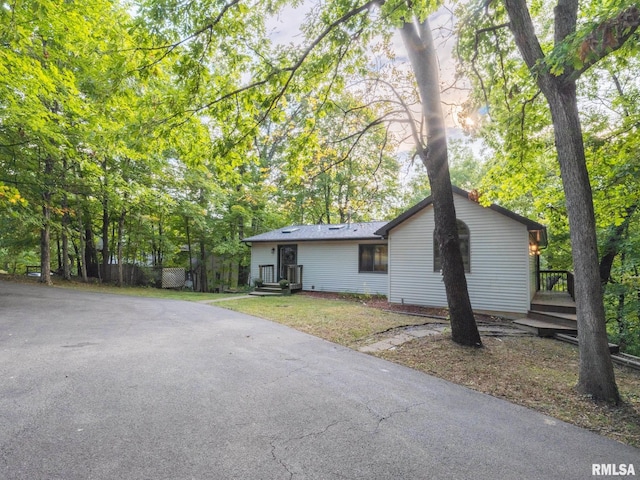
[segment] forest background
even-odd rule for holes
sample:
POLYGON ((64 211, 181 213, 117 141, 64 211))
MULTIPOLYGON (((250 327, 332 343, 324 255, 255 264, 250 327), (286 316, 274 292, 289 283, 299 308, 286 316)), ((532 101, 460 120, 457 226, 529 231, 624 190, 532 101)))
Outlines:
MULTIPOLYGON (((418 92, 406 59, 392 30, 372 32, 361 16, 337 25, 338 13, 358 6, 345 0, 314 4, 273 1, 150 0, 136 1, 0 1, 0 268, 12 274, 24 274, 28 265, 40 265, 64 277, 126 284, 126 270, 108 265, 181 266, 199 276, 198 289, 236 288, 249 261, 249 251, 240 239, 289 224, 339 223, 390 219, 430 193, 423 165, 413 160, 412 131, 420 128, 418 92), (296 24, 304 11, 299 36, 283 39, 273 27, 296 24)), ((571 269, 571 252, 565 202, 548 108, 508 33, 485 4, 462 3, 440 10, 433 22, 442 43, 441 59, 451 66, 450 51, 457 61, 455 73, 443 76, 442 88, 449 120, 451 183, 481 193, 483 202, 495 202, 548 226, 550 246, 540 255, 544 269, 571 269)), ((640 67, 635 38, 631 47, 617 50, 581 76, 578 87, 583 132, 598 227, 601 272, 610 338, 630 353, 640 354, 640 242, 638 221, 640 67)), ((543 0, 530 3, 541 37, 552 30, 546 11, 554 5, 543 0)), ((582 10, 592 19, 604 18, 622 7, 622 2, 592 2, 582 10)))

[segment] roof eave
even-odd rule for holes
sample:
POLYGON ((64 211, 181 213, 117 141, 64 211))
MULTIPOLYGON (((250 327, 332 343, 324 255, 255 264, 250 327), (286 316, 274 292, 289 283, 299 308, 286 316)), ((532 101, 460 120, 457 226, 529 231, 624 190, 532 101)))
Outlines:
MULTIPOLYGON (((429 206, 433 203, 433 196, 431 195, 426 198, 403 213, 374 233, 387 238, 391 230, 425 208, 429 206)), ((546 228, 545 226, 520 215, 496 204, 491 204, 488 208, 502 214, 527 226, 528 231, 544 230, 544 239, 546 239, 546 228)), ((468 199, 469 199, 469 192, 452 185, 452 192, 468 199)))

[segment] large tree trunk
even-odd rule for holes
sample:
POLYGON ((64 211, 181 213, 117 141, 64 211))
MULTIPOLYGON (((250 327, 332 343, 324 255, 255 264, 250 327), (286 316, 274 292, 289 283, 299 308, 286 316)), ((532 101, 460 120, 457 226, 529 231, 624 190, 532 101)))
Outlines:
POLYGON ((93 232, 89 224, 85 229, 85 252, 84 263, 86 267, 87 275, 88 277, 99 278, 99 269, 98 256, 95 244, 93 232))
POLYGON ((62 230, 61 234, 62 238, 62 268, 63 278, 66 280, 71 280, 71 265, 69 251, 69 230, 71 221, 67 196, 65 195, 63 199, 63 209, 64 211, 62 219, 62 230))
POLYGON ((40 233, 40 261, 41 271, 40 282, 48 285, 52 285, 51 276, 50 234, 51 214, 51 204, 52 194, 50 188, 51 176, 53 172, 53 159, 49 157, 45 158, 44 173, 44 190, 42 194, 42 225, 40 233))
POLYGON ((40 282, 50 285, 51 283, 51 273, 50 242, 50 223, 51 219, 50 208, 48 204, 50 200, 45 195, 43 207, 42 206, 43 221, 40 233, 40 259, 41 271, 40 282))
POLYGON ((110 218, 108 208, 108 201, 105 195, 103 206, 102 231, 102 256, 101 279, 104 283, 110 281, 109 260, 109 228, 110 218))
POLYGON ((609 351, 599 265, 595 218, 592 195, 586 164, 575 91, 574 87, 563 91, 551 92, 547 96, 551 110, 554 124, 555 139, 565 194, 570 231, 575 278, 575 293, 578 322, 578 337, 580 357, 578 391, 591 395, 598 399, 619 402, 619 397, 609 351))
POLYGON ((440 101, 439 68, 434 44, 428 20, 418 23, 405 23, 401 32, 418 85, 427 129, 427 137, 426 148, 419 146, 419 155, 427 170, 432 193, 435 225, 435 236, 441 252, 443 277, 449 309, 453 341, 464 346, 482 346, 481 341, 470 302, 458 235, 456 215, 448 165, 448 153, 444 117, 440 101))
POLYGON ((200 277, 200 286, 199 291, 204 293, 208 292, 207 264, 207 258, 205 242, 202 238, 200 241, 200 257, 199 261, 200 277))
MULTIPOLYGON (((578 335, 580 358, 578 388, 580 392, 591 395, 594 399, 618 402, 619 398, 609 351, 602 291, 600 280, 595 220, 591 188, 586 164, 582 133, 577 103, 576 86, 570 66, 561 76, 555 76, 541 67, 544 55, 537 38, 525 0, 505 0, 505 5, 511 22, 510 26, 517 45, 529 69, 535 74, 537 82, 548 102, 551 111, 557 152, 561 171, 569 221, 575 277, 575 289, 578 323, 578 335)), ((560 43, 575 31, 578 4, 576 0, 560 0, 555 10, 555 43, 560 43)))
MULTIPOLYGON (((66 280, 71 280, 71 268, 69 252, 69 230, 71 222, 71 219, 69 211, 69 204, 66 192, 63 196, 63 207, 62 228, 61 232, 62 240, 62 268, 63 278, 66 280)), ((66 157, 63 160, 63 183, 66 189, 66 181, 68 164, 66 157)))
POLYGON ((71 265, 69 253, 69 239, 67 230, 68 228, 69 220, 66 214, 63 218, 62 244, 62 271, 64 280, 71 280, 71 265))
POLYGON ((117 285, 121 288, 124 284, 123 257, 123 243, 124 227, 126 214, 126 210, 123 208, 120 215, 118 223, 117 236, 117 251, 118 273, 117 285))
POLYGON ((85 231, 82 219, 82 212, 79 208, 77 213, 78 219, 79 243, 80 247, 78 257, 78 265, 80 269, 80 274, 84 283, 88 282, 87 262, 86 261, 86 252, 85 231))

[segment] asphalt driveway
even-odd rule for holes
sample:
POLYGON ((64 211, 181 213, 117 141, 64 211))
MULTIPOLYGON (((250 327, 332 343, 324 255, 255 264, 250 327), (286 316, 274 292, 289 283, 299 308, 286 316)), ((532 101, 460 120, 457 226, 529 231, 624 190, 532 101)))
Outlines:
POLYGON ((592 464, 632 464, 640 477, 640 451, 531 411, 261 319, 202 304, 88 293, 36 286, 0 283, 0 479, 45 479, 147 479, 152 480, 217 479, 593 479, 592 464))

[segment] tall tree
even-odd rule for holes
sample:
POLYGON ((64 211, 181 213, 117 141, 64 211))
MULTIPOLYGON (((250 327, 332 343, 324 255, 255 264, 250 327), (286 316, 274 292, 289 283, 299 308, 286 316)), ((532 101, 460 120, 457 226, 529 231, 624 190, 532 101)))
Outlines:
MULTIPOLYGON (((571 238, 573 262, 576 278, 576 299, 579 323, 580 360, 578 389, 598 400, 607 400, 617 402, 619 398, 608 348, 603 301, 598 265, 598 253, 593 200, 586 160, 577 96, 577 81, 585 72, 612 52, 622 48, 637 28, 639 20, 638 9, 634 6, 606 13, 608 20, 586 22, 578 29, 578 17, 595 13, 586 9, 595 5, 585 5, 581 12, 577 0, 559 0, 554 10, 552 39, 537 37, 530 9, 525 0, 504 0, 504 3, 494 3, 486 11, 493 22, 476 31, 476 48, 479 36, 493 33, 508 27, 525 64, 545 98, 551 115, 554 139, 566 202, 571 238), (502 11, 508 15, 508 22, 500 22, 502 11)), ((513 85, 511 89, 503 89, 505 97, 519 93, 518 85, 513 85)), ((511 62, 512 58, 501 51, 498 56, 500 62, 511 62)), ((535 94, 524 104, 523 109, 535 100, 535 94)), ((541 9, 534 7, 537 14, 548 15, 541 9)), ((542 35, 548 31, 542 28, 542 35)))
POLYGON ((481 346, 481 340, 475 321, 468 292, 457 228, 457 223, 449 170, 446 131, 440 96, 440 89, 436 48, 428 21, 426 17, 421 20, 405 21, 401 30, 402 36, 418 83, 427 132, 426 143, 420 138, 415 139, 419 146, 419 155, 427 170, 433 198, 435 229, 434 235, 441 252, 443 276, 451 318, 452 338, 456 343, 471 346, 481 346))

